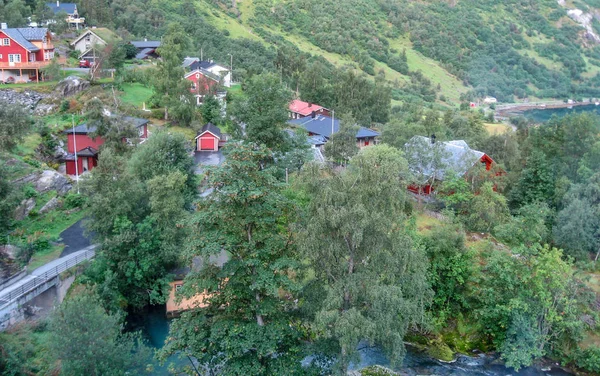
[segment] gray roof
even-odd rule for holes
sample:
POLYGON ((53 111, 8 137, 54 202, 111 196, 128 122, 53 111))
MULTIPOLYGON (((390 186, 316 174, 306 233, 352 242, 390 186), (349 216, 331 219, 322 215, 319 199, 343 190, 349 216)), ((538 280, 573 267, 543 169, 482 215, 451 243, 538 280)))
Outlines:
POLYGON ((56 2, 50 2, 45 4, 54 12, 54 14, 61 12, 64 12, 71 15, 75 13, 76 11, 76 4, 74 3, 58 3, 58 7, 56 2))
POLYGON ((138 59, 144 59, 154 52, 155 50, 155 48, 144 48, 136 54, 135 58, 138 59))
MULTIPOLYGON (((301 126, 311 133, 325 137, 330 139, 333 129, 333 133, 337 133, 339 130, 339 119, 335 119, 322 115, 316 115, 314 118, 309 116, 298 119, 289 120, 288 123, 294 125, 301 126)), ((356 137, 359 138, 376 137, 380 135, 379 133, 370 129, 364 127, 360 127, 357 133, 356 137)))
POLYGON ((212 61, 200 61, 198 58, 198 60, 194 62, 190 65, 190 69, 192 70, 201 69, 208 69, 219 64, 217 64, 212 61))
MULTIPOLYGON (((63 133, 70 134, 83 134, 94 133, 97 128, 95 125, 88 125, 87 123, 83 123, 77 126, 73 129, 74 128, 69 128, 63 131, 63 133)), ((138 128, 144 125, 149 123, 149 120, 141 118, 137 118, 128 116, 125 116, 121 118, 127 122, 131 123, 134 127, 138 128)))
POLYGON ((430 138, 419 136, 414 136, 405 145, 407 156, 411 162, 410 169, 428 178, 434 175, 437 180, 444 180, 446 173, 451 171, 461 176, 468 172, 474 165, 480 162, 485 153, 476 150, 470 149, 467 143, 463 140, 458 140, 432 143, 430 138), (418 153, 422 148, 428 148, 431 153, 418 153))
POLYGON ((139 49, 151 48, 154 49, 160 47, 161 43, 160 41, 131 41, 130 43, 134 46, 139 49))
POLYGON ((199 136, 208 131, 216 136, 220 139, 222 137, 220 128, 209 122, 210 123, 205 124, 202 128, 198 135, 199 136))
POLYGON ((183 62, 182 65, 182 67, 186 68, 188 67, 192 64, 200 60, 199 58, 195 57, 186 57, 183 62))
POLYGON ((9 37, 22 46, 31 52, 38 51, 40 49, 29 41, 34 41, 43 40, 49 30, 46 28, 8 28, 0 30, 3 32, 9 37))

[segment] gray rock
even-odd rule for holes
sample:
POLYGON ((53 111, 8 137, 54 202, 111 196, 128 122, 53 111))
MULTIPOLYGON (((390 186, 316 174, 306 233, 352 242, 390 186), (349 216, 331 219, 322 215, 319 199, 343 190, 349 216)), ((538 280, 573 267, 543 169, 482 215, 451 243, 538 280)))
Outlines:
POLYGON ((38 192, 43 193, 51 190, 55 190, 60 196, 64 196, 66 193, 72 189, 72 185, 68 179, 64 176, 53 170, 44 170, 35 181, 33 181, 35 188, 38 192))
POLYGON ((0 246, 0 254, 3 254, 10 259, 16 259, 16 255, 18 251, 18 247, 17 247, 13 245, 2 245, 4 246, 0 246))
POLYGON ((39 104, 38 104, 34 111, 34 114, 38 116, 45 116, 50 114, 55 110, 56 106, 53 104, 47 104, 41 103, 39 104))
POLYGON ((67 97, 74 94, 78 93, 90 87, 90 82, 79 77, 74 76, 70 76, 59 82, 57 86, 54 91, 58 96, 67 97))
POLYGON ((39 213, 46 213, 59 207, 62 206, 62 202, 56 197, 54 197, 43 206, 39 211, 39 213))
POLYGON ((18 105, 26 108, 33 111, 37 104, 44 96, 34 91, 17 92, 17 91, 10 89, 6 90, 0 90, 0 101, 9 104, 18 105))
POLYGON ((30 199, 23 200, 19 206, 15 209, 15 215, 14 213, 15 220, 19 221, 22 220, 28 216, 31 211, 32 211, 36 204, 35 199, 33 198, 28 198, 30 199))

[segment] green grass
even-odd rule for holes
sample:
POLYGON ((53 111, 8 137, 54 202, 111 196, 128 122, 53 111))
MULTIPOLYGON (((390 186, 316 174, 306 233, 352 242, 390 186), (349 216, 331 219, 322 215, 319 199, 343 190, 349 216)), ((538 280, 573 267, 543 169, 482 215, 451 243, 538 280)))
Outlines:
POLYGON ((64 245, 58 245, 53 247, 48 250, 41 252, 35 253, 30 260, 27 266, 27 271, 32 271, 50 262, 59 258, 64 248, 64 245))
POLYGON ((417 231, 422 235, 428 234, 433 228, 441 225, 441 221, 424 213, 421 213, 417 215, 416 223, 417 227, 417 231))
POLYGON ((176 126, 170 126, 166 128, 169 132, 179 133, 184 135, 189 141, 193 142, 197 134, 195 130, 191 128, 176 126))
POLYGON ((41 136, 37 133, 31 133, 24 138, 22 143, 18 145, 16 149, 16 153, 20 156, 35 156, 35 149, 40 145, 41 141, 41 136))
POLYGON ((121 85, 122 91, 121 100, 125 103, 133 105, 137 108, 142 108, 144 102, 148 102, 153 93, 153 90, 139 83, 125 83, 121 85))
POLYGON ((510 126, 502 123, 484 123, 484 125, 487 131, 490 135, 500 134, 508 132, 511 128, 510 126))

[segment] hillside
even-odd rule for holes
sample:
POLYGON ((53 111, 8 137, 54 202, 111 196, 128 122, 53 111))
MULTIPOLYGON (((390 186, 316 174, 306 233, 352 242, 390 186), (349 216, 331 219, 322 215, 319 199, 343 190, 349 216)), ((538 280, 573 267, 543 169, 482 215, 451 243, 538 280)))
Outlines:
POLYGON ((282 38, 294 44, 302 51, 322 56, 335 66, 351 66, 373 75, 383 70, 386 80, 396 83, 396 89, 405 89, 412 77, 411 72, 422 71, 437 93, 452 101, 457 101, 462 93, 469 91, 472 99, 490 95, 508 103, 525 97, 542 98, 565 98, 571 96, 599 96, 598 75, 600 66, 597 28, 600 24, 592 16, 598 13, 596 1, 559 2, 553 1, 530 2, 515 0, 501 2, 472 0, 442 2, 434 1, 414 2, 403 0, 380 0, 375 3, 365 0, 328 1, 304 0, 241 0, 236 1, 197 2, 198 6, 209 14, 207 20, 219 28, 230 30, 231 36, 267 39, 274 36, 282 38))

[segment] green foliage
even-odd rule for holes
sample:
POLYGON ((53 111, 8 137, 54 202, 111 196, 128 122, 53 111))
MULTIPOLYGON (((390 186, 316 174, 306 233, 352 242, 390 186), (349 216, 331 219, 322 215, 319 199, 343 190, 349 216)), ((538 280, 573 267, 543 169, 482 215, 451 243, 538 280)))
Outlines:
POLYGON ((283 143, 285 139, 283 129, 286 125, 288 118, 288 103, 292 100, 291 92, 282 85, 279 78, 273 74, 263 74, 254 76, 245 83, 245 91, 248 93, 246 98, 240 100, 234 103, 232 113, 238 120, 246 124, 246 132, 248 140, 255 143, 265 145, 270 148, 281 149, 283 143))
POLYGON ((467 298, 467 284, 473 272, 474 266, 474 257, 467 249, 464 242, 465 234, 459 227, 449 224, 444 224, 443 226, 437 227, 422 240, 423 244, 430 262, 430 267, 428 271, 428 280, 431 284, 434 294, 432 310, 439 324, 443 325, 447 320, 454 317, 468 307, 467 298))
POLYGON ((493 183, 487 181, 481 188, 479 194, 475 195, 469 204, 468 211, 468 215, 464 219, 466 226, 473 231, 484 232, 490 232, 493 228, 506 222, 510 217, 506 198, 502 195, 494 191, 493 183))
POLYGON ((220 125, 223 120, 222 113, 222 106, 220 101, 215 96, 211 95, 207 95, 204 99, 201 108, 202 119, 204 123, 211 123, 215 125, 220 125))
POLYGON ((121 333, 122 323, 122 315, 106 313, 102 307, 98 298, 94 295, 87 292, 83 292, 64 301, 50 319, 48 346, 51 356, 60 363, 60 373, 68 375, 121 375, 126 374, 135 375, 143 373, 147 361, 150 357, 150 351, 144 344, 140 333, 121 333))
POLYGON ((339 126, 340 128, 338 132, 333 134, 325 145, 324 150, 325 156, 330 160, 339 165, 345 165, 359 152, 359 148, 357 145, 356 135, 359 129, 359 127, 355 125, 352 118, 341 120, 339 126))
POLYGON ((545 203, 536 202, 536 203, 526 205, 522 207, 517 211, 516 216, 511 217, 507 223, 494 227, 494 235, 505 244, 513 246, 518 246, 522 245, 529 246, 538 243, 542 244, 546 243, 549 239, 550 232, 548 226, 549 219, 552 213, 548 205, 545 203))
POLYGON ((579 349, 575 352, 574 359, 575 364, 580 368, 588 372, 596 373, 600 373, 600 347, 595 346, 584 349, 579 349))
POLYGON ((0 151, 11 151, 16 145, 22 141, 24 136, 31 130, 33 123, 31 117, 25 108, 19 105, 4 103, 0 103, 0 151))
POLYGON ((52 366, 47 358, 47 332, 45 331, 46 323, 41 323, 33 326, 27 325, 21 325, 8 331, 0 333, 0 368, 0 374, 8 376, 21 376, 35 374, 45 374, 52 366))
POLYGON ((78 194, 72 193, 68 193, 64 198, 64 208, 68 210, 69 209, 80 208, 82 207, 87 203, 86 196, 78 194))
POLYGON ((334 369, 335 374, 345 374, 350 361, 356 359, 358 343, 363 340, 380 343, 393 364, 401 363, 404 352, 403 338, 409 326, 422 322, 425 308, 431 297, 431 291, 426 280, 426 261, 424 253, 415 243, 404 214, 408 168, 406 161, 398 150, 385 145, 364 148, 352 161, 348 168, 338 173, 331 171, 321 171, 314 167, 306 169, 302 180, 311 196, 307 218, 299 238, 302 254, 310 260, 316 279, 324 288, 318 299, 311 304, 314 316, 314 324, 323 338, 332 340, 337 353, 334 369))
POLYGON ((293 320, 295 308, 293 298, 299 287, 293 276, 298 269, 290 227, 295 208, 281 193, 281 184, 274 178, 272 168, 263 168, 263 162, 271 157, 267 148, 249 143, 232 146, 223 165, 208 169, 209 184, 216 189, 211 195, 197 202, 197 211, 189 224, 193 229, 188 241, 187 260, 191 263, 194 256, 204 260, 202 269, 186 277, 183 295, 188 297, 205 292, 204 303, 209 305, 204 308, 194 308, 172 324, 169 340, 162 352, 163 356, 179 352, 198 359, 201 365, 232 375, 250 374, 254 375, 301 374, 300 361, 302 357, 299 332, 293 320))
POLYGON ((53 58, 55 59, 52 59, 51 63, 41 69, 41 73, 43 74, 44 79, 53 81, 55 80, 59 80, 62 76, 61 66, 60 65, 57 58, 53 58))

